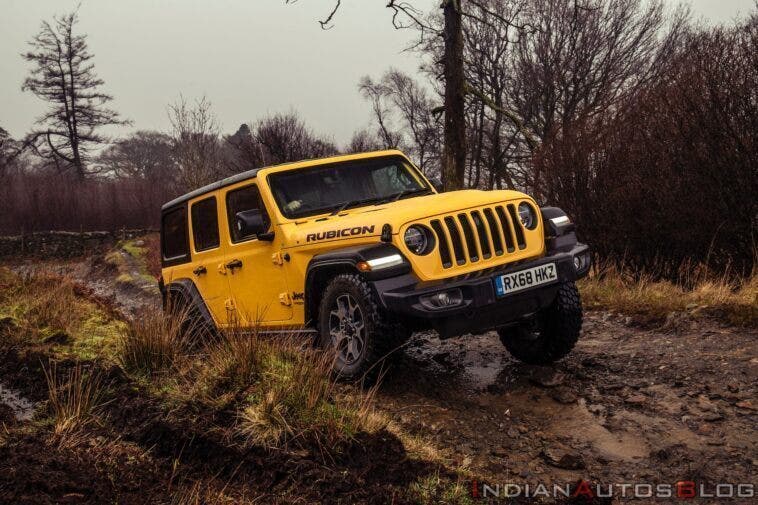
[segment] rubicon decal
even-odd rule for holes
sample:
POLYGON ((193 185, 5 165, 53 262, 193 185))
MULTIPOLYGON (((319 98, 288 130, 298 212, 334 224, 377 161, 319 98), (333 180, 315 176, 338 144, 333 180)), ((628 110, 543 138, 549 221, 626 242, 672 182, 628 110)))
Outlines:
POLYGON ((311 242, 351 236, 373 234, 376 226, 372 225, 370 226, 359 226, 337 230, 332 230, 308 234, 306 238, 306 242, 311 242))

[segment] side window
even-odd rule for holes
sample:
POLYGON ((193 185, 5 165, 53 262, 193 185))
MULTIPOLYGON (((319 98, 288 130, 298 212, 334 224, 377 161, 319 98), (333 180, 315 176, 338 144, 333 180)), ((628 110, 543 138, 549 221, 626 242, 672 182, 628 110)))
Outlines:
POLYGON ((187 231, 187 218, 186 207, 182 206, 163 215, 162 220, 162 253, 164 261, 179 260, 189 257, 189 247, 187 231))
POLYGON ((196 251, 204 251, 218 247, 220 243, 217 212, 217 204, 215 196, 199 201, 192 205, 191 210, 192 229, 194 245, 196 251))
POLYGON ((254 239, 256 235, 243 235, 237 227, 235 221, 236 214, 240 212, 252 210, 259 210, 262 214, 265 222, 269 222, 269 220, 261 200, 259 191, 256 185, 250 185, 240 189, 229 192, 226 197, 227 216, 231 239, 235 243, 244 241, 254 239))

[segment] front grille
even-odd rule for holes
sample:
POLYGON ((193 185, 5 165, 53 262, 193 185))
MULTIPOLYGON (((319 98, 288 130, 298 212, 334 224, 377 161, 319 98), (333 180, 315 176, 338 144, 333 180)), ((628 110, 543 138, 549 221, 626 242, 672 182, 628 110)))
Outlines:
POLYGON ((525 235, 514 204, 506 204, 482 208, 434 219, 429 222, 438 242, 439 255, 443 268, 450 268, 456 265, 460 266, 470 263, 475 263, 521 250, 526 248, 525 235))

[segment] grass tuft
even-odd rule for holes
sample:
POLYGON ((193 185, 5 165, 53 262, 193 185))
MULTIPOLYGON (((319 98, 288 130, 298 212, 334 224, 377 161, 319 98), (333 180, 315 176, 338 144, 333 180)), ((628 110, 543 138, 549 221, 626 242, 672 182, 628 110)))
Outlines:
POLYGON ((461 482, 454 482, 441 478, 439 473, 433 473, 412 483, 409 487, 410 499, 415 503, 427 505, 437 504, 460 505, 466 505, 474 503, 469 487, 461 482))
POLYGON ((100 406, 103 395, 103 387, 100 378, 84 371, 82 364, 77 364, 64 374, 58 374, 57 363, 52 360, 47 368, 43 367, 48 387, 48 404, 54 420, 54 432, 58 437, 78 433, 95 418, 95 411, 100 406))
POLYGON ((163 372, 167 372, 174 364, 178 357, 185 339, 182 332, 181 316, 166 318, 162 313, 155 311, 148 311, 141 318, 130 323, 125 332, 120 335, 116 353, 118 361, 124 370, 137 375, 150 376, 163 372))

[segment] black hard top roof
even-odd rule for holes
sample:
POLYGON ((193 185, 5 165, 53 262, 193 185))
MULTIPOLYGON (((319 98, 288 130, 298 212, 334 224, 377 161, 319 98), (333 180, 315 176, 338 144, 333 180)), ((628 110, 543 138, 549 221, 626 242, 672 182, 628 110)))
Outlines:
POLYGON ((161 210, 164 211, 170 208, 177 206, 203 194, 246 180, 254 178, 262 168, 254 169, 239 173, 199 188, 172 200, 162 206, 161 210))
MULTIPOLYGON (((261 167, 236 174, 231 176, 199 188, 176 198, 164 204, 161 208, 162 212, 185 203, 190 200, 202 195, 233 184, 254 178, 260 170, 272 167, 261 167)), ((355 155, 347 154, 310 160, 303 160, 285 163, 272 166, 281 166, 292 165, 308 161, 319 162, 323 162, 329 160, 339 161, 340 158, 349 158, 355 155)), ((372 152, 362 153, 360 154, 368 154, 372 157, 379 157, 389 155, 402 155, 401 151, 393 150, 381 150, 372 152)))

